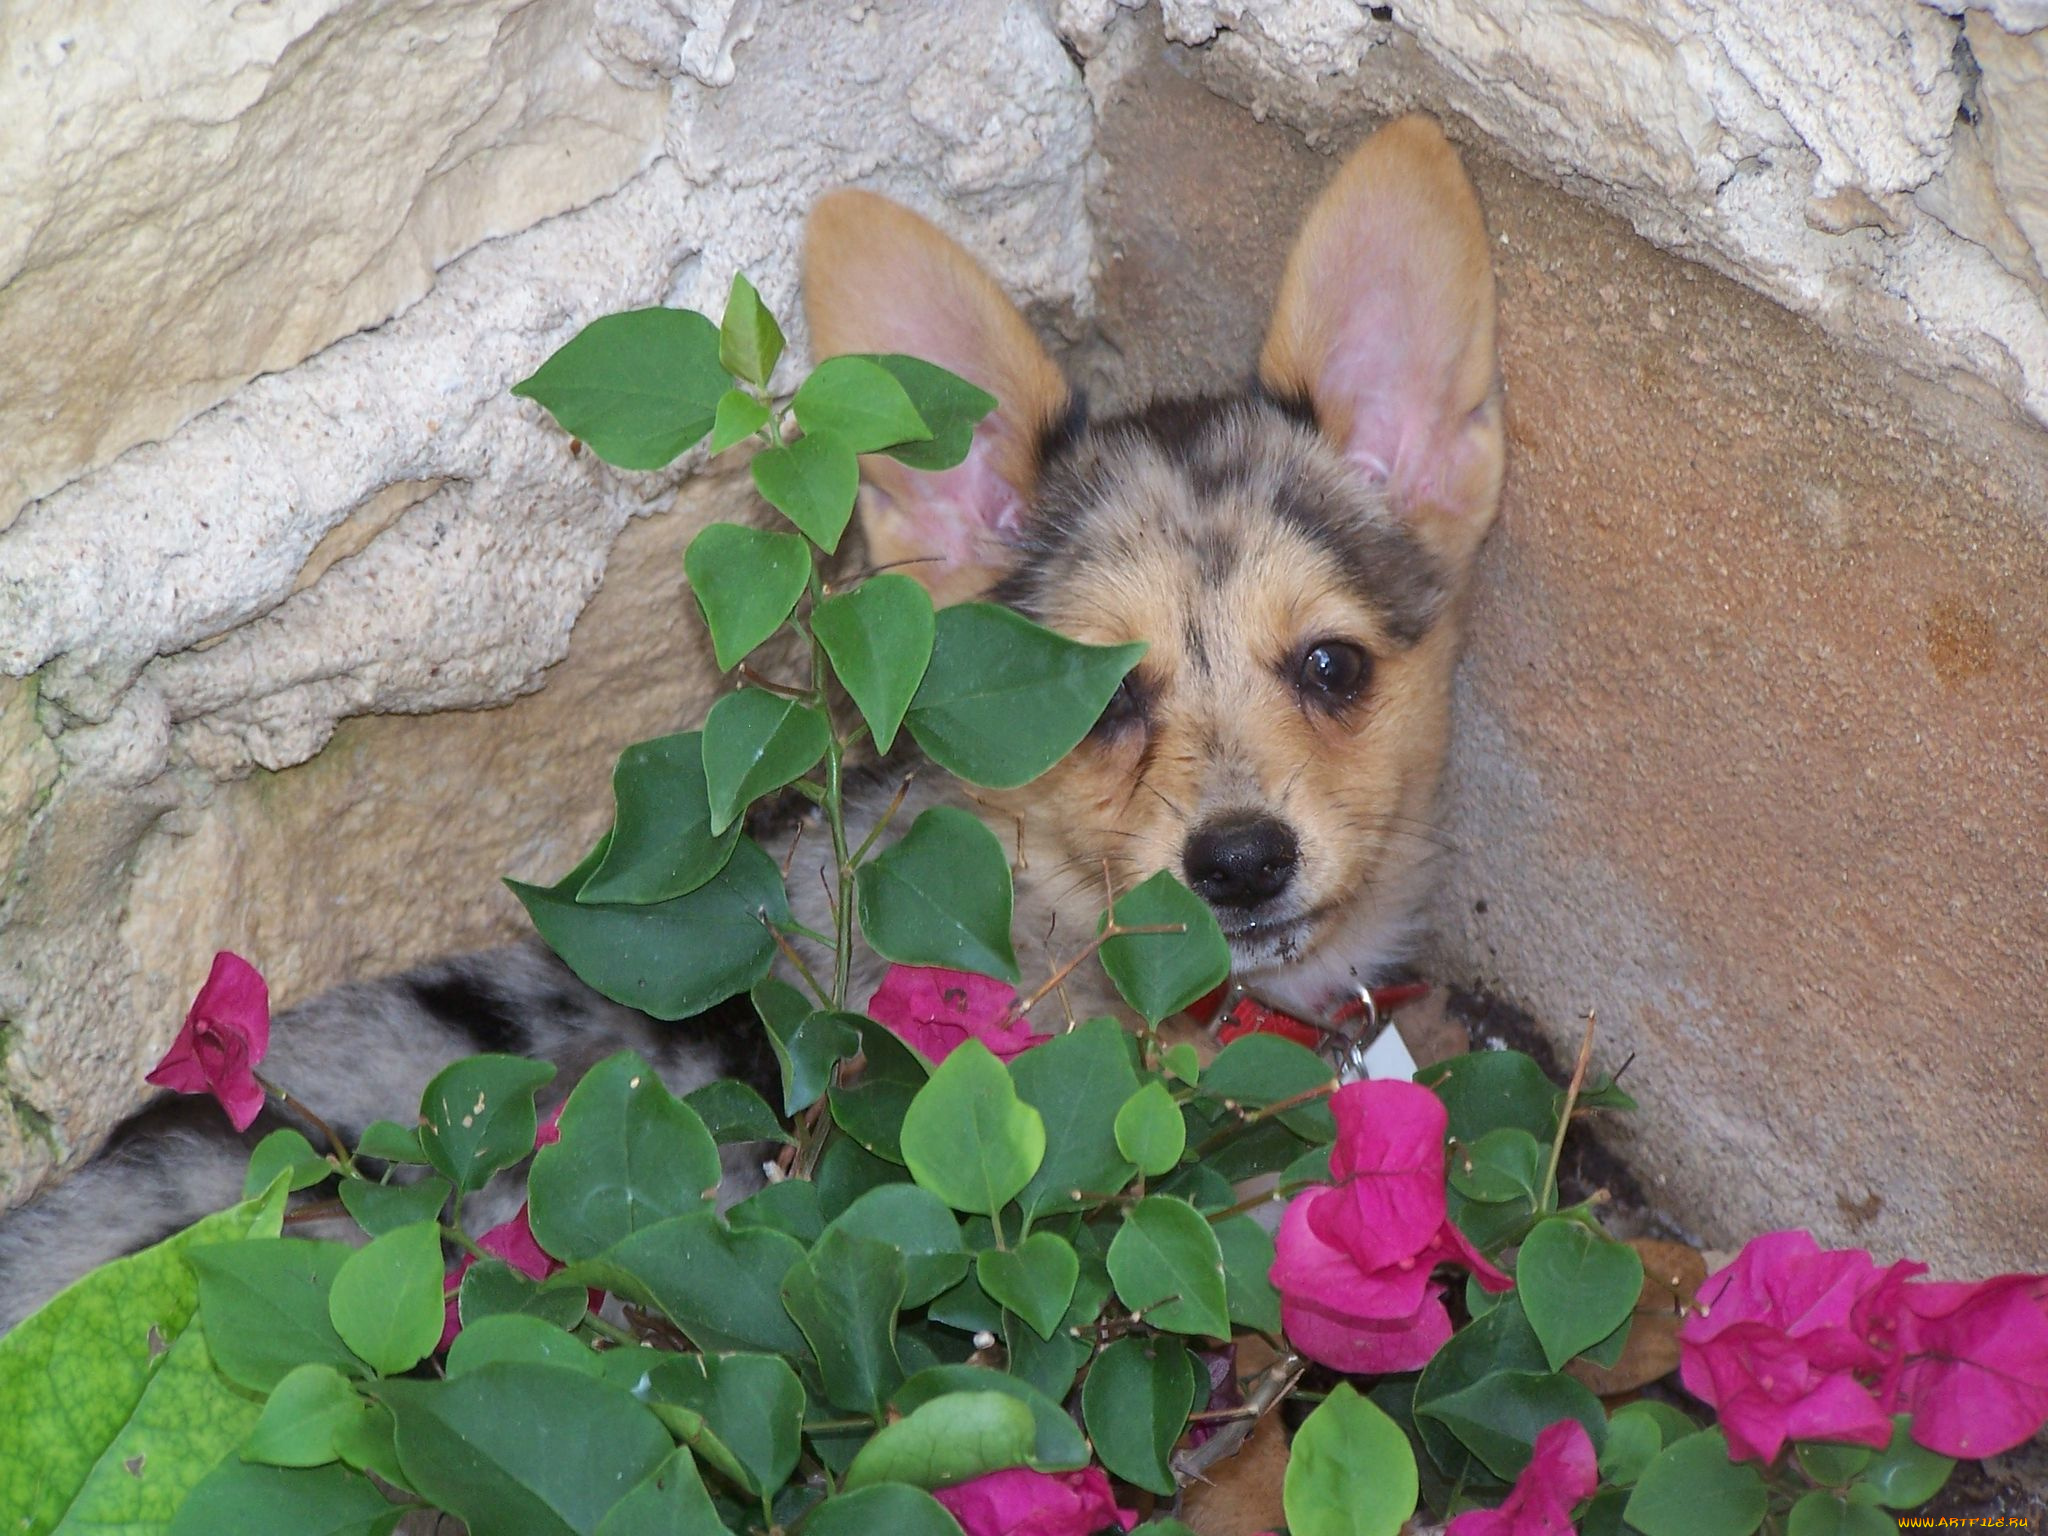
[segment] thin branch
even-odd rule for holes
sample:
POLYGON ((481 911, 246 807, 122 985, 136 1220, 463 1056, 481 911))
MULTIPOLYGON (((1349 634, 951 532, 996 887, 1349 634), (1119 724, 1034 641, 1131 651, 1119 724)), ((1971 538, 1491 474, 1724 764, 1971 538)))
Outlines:
POLYGON ((1112 920, 1069 961, 1054 972, 1051 977, 1028 997, 1014 1005, 1011 1016, 1021 1018, 1034 1006, 1060 987, 1071 974, 1110 939, 1132 935, 1186 933, 1187 924, 1174 923, 1122 926, 1112 920))
POLYGON ((744 681, 758 688, 782 697, 809 702, 813 696, 811 690, 773 680, 760 673, 747 663, 742 661, 736 669, 736 674, 744 681))
POLYGON ((252 1077, 266 1093, 310 1124, 327 1140, 342 1171, 353 1176, 356 1172, 353 1157, 343 1140, 330 1125, 301 1100, 296 1098, 280 1085, 252 1072, 252 1077))
POLYGON ((1205 1443, 1178 1453, 1172 1459, 1173 1469, 1181 1485, 1201 1480, 1210 1466, 1235 1454, 1256 1429, 1258 1421, 1275 1408, 1293 1391, 1307 1369, 1306 1361, 1291 1351, 1284 1351, 1252 1383, 1241 1409, 1226 1411, 1232 1415, 1205 1443))
POLYGON ((852 855, 851 862, 857 866, 863 861, 873 845, 886 829, 901 806, 916 775, 914 770, 905 775, 897 790, 878 821, 852 855))
POLYGON ((1595 1031, 1595 1011, 1589 1009, 1581 1044, 1560 1114, 1542 1187, 1546 1208, 1554 1208, 1556 1177, 1561 1158, 1562 1146, 1577 1097, 1582 1087, 1589 1065, 1595 1031))
POLYGON ((780 931, 770 924, 764 916, 761 921, 784 956, 789 961, 823 1006, 829 1009, 833 1006, 829 995, 818 982, 801 956, 780 931))

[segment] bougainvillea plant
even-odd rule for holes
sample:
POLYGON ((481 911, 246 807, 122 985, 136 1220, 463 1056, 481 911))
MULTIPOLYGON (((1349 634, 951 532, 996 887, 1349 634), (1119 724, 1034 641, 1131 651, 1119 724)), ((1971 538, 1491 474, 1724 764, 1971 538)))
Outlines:
MULTIPOLYGON (((1575 1113, 1629 1107, 1612 1083, 1560 1087, 1518 1052, 1458 1055, 1407 1081, 1340 1082, 1299 1031, 1243 1033, 1209 1057, 1156 1031, 1225 979, 1229 953, 1204 904, 1164 873, 1118 899, 1090 947, 1138 1021, 1044 1022, 1012 956, 1010 872, 992 835, 970 816, 934 811, 881 851, 848 844, 840 783, 847 754, 906 730, 933 761, 973 783, 1018 784, 1045 770, 1089 730, 1138 652, 1080 645, 982 603, 934 611, 918 584, 894 572, 828 588, 825 568, 853 513, 859 454, 883 451, 925 470, 958 464, 991 398, 941 369, 901 356, 832 358, 784 400, 769 389, 782 333, 742 278, 719 326, 690 311, 645 310, 593 323, 521 387, 604 460, 635 470, 754 439, 753 482, 791 529, 712 524, 691 545, 685 570, 724 668, 791 628, 811 658, 805 687, 735 690, 698 731, 633 746, 618 760, 614 828, 554 886, 514 885, 543 937, 595 988, 668 1019, 746 994, 781 1066, 779 1104, 729 1081, 677 1097, 630 1052, 596 1064, 545 1122, 536 1107, 552 1065, 492 1054, 454 1063, 424 1087, 415 1124, 373 1123, 352 1146, 279 1130, 253 1152, 242 1204, 81 1281, 0 1342, 0 1506, 7 1531, 167 1530, 179 1536, 387 1533, 411 1510, 447 1511, 479 1536, 1073 1536, 1138 1527, 1167 1535, 1263 1425, 1281 1426, 1287 1462, 1271 1524, 1301 1536, 1392 1536, 1420 1514, 1463 1536, 1638 1532, 1640 1536, 1867 1536, 1939 1490, 1952 1462, 2013 1446, 2048 1420, 2048 1277, 1947 1285, 1785 1232, 1759 1238, 1701 1287, 1678 1334, 1687 1395, 1607 1404, 1585 1379, 1624 1356, 1648 1293, 1640 1254, 1558 1193, 1559 1149, 1575 1113), (777 864, 743 832, 751 802, 790 789, 823 807, 838 875, 826 974, 773 975, 793 920, 777 864), (354 1243, 282 1235, 287 1197, 320 1184, 322 1209, 361 1228, 354 1243), (765 1188, 721 1201, 722 1145, 781 1145, 765 1188), (464 1201, 523 1179, 517 1214, 472 1237, 464 1201), (999 730, 974 703, 1030 680, 1031 731, 999 730), (847 994, 857 943, 893 964, 863 1012, 847 994), (868 901, 884 887, 931 899, 868 901)), ((223 955, 153 1082, 214 1097, 244 1127, 266 1093, 325 1138, 317 1110, 258 1078, 269 1012, 255 969, 223 955)))

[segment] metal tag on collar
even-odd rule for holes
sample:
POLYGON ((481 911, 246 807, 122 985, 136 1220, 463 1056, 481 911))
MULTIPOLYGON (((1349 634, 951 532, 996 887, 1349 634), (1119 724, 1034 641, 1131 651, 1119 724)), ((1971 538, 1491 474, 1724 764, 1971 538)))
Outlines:
MULTIPOLYGON (((1377 1040, 1382 1026, 1380 1014, 1370 988, 1361 984, 1356 989, 1356 1002, 1352 1007, 1362 1005, 1362 1026, 1354 1033, 1332 1030, 1325 1053, 1335 1069, 1340 1084, 1365 1080, 1369 1075, 1367 1057, 1372 1043, 1377 1040)), ((1343 1012, 1351 1012, 1348 1006, 1343 1012)))

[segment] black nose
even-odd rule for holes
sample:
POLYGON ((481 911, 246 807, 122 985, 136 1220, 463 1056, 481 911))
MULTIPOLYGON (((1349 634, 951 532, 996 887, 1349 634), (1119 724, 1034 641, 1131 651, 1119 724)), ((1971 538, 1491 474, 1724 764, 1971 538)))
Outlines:
POLYGON ((1299 863, 1299 845, 1290 826, 1271 816, 1253 814, 1220 818, 1202 827, 1188 841, 1183 852, 1183 867, 1190 887, 1214 906, 1251 908, 1282 893, 1291 881, 1299 863))

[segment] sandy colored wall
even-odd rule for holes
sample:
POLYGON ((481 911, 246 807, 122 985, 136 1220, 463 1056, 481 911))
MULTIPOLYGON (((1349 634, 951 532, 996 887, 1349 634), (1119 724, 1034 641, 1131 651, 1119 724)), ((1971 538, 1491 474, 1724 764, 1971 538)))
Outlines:
POLYGON ((945 6, 781 0, 285 0, 259 9, 53 1, 0 18, 0 120, 44 129, 0 140, 0 202, 27 210, 0 237, 0 1202, 23 1198, 118 1119, 218 943, 259 949, 282 998, 513 927, 497 873, 553 873, 603 816, 602 771, 620 743, 686 722, 711 685, 680 604, 676 554, 724 493, 692 472, 620 477, 581 456, 506 388, 594 315, 649 302, 715 309, 736 266, 787 311, 800 216, 822 187, 848 180, 891 190, 962 234, 1109 396, 1247 365, 1288 229, 1340 149, 1393 109, 1432 106, 1469 146, 1497 236, 1514 455, 1504 522, 1485 559, 1451 800, 1435 967, 1527 1007, 1561 1037, 1588 1006, 1647 1104, 1637 1161, 1711 1238, 1795 1219, 1957 1267, 2043 1261, 2044 798, 2048 351, 2048 9, 2022 0, 1956 13, 1915 0, 1603 0, 1289 1, 958 0, 945 6))

